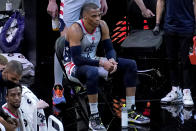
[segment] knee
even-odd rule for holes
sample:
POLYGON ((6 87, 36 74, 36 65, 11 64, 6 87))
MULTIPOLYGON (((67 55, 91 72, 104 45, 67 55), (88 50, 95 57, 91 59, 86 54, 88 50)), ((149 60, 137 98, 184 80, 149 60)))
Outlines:
POLYGON ((87 77, 86 75, 87 79, 86 83, 87 89, 87 94, 97 94, 98 90, 98 78, 99 80, 98 71, 96 68, 89 68, 87 72, 86 71, 87 77))
POLYGON ((137 71, 137 65, 135 60, 128 60, 127 64, 126 68, 127 66, 127 69, 135 72, 137 71))
POLYGON ((86 77, 87 75, 87 80, 96 81, 98 80, 98 69, 94 67, 95 68, 89 68, 89 70, 87 72, 86 77))

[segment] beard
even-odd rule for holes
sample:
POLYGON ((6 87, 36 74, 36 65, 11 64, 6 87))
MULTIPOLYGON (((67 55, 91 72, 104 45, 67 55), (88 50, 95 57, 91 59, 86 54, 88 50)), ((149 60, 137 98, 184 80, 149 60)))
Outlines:
POLYGON ((13 103, 15 104, 11 104, 12 107, 16 109, 18 109, 20 106, 20 102, 19 104, 13 103))

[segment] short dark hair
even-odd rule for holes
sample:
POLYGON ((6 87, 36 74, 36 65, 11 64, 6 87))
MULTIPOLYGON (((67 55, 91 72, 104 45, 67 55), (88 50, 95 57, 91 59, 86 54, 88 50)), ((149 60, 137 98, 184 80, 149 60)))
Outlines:
POLYGON ((21 63, 19 61, 11 60, 11 61, 7 63, 5 70, 10 71, 8 72, 13 72, 17 73, 17 75, 21 76, 22 75, 23 67, 21 63))
POLYGON ((8 81, 5 82, 4 87, 6 90, 6 95, 8 95, 8 90, 11 89, 18 87, 21 89, 21 93, 22 91, 22 86, 21 85, 8 80, 8 81))
POLYGON ((80 18, 83 18, 84 13, 89 11, 91 9, 98 9, 99 7, 94 3, 84 3, 84 4, 81 9, 80 16, 80 18))

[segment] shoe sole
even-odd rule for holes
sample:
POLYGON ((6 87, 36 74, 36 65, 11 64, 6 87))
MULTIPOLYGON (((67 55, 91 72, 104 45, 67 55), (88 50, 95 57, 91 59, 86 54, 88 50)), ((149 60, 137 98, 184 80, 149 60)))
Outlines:
POLYGON ((108 131, 106 129, 100 130, 96 130, 92 129, 89 127, 88 131, 108 131))
POLYGON ((150 120, 148 121, 143 122, 132 120, 129 119, 128 122, 130 123, 143 124, 149 124, 150 122, 150 120))
POLYGON ((96 130, 90 129, 87 131, 108 131, 106 129, 102 130, 96 130))
POLYGON ((91 125, 89 123, 89 131, 108 131, 106 129, 98 130, 96 130, 92 129, 91 125))
POLYGON ((169 101, 160 101, 161 104, 182 104, 184 102, 181 100, 175 100, 171 101, 167 102, 169 101))
POLYGON ((186 107, 193 107, 195 105, 193 104, 189 105, 185 104, 183 104, 185 108, 186 107))

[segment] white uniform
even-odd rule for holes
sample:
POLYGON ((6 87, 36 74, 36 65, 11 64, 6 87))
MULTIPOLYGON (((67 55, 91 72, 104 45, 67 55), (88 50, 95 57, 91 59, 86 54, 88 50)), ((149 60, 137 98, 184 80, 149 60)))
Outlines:
POLYGON ((6 108, 7 103, 3 105, 2 108, 11 118, 14 118, 22 125, 15 130, 16 131, 33 131, 33 128, 32 128, 30 123, 26 115, 22 109, 20 107, 18 110, 18 116, 16 116, 11 112, 10 111, 8 108, 6 108))
POLYGON ((81 55, 85 57, 93 59, 97 59, 96 54, 97 47, 101 39, 101 32, 100 27, 96 27, 96 28, 92 34, 88 33, 83 23, 83 20, 82 19, 75 22, 78 23, 82 29, 83 33, 83 37, 80 43, 81 45, 81 55))
MULTIPOLYGON (((101 7, 100 2, 100 0, 61 0, 59 16, 64 22, 66 27, 70 27, 75 21, 79 20, 80 16, 80 12, 82 7, 84 3, 94 3, 100 7, 101 7)), ((56 84, 60 84, 62 85, 63 72, 61 71, 61 67, 58 60, 57 59, 56 55, 55 54, 54 63, 55 63, 54 66, 55 83, 56 86, 56 84)))
MULTIPOLYGON (((83 37, 80 43, 81 45, 81 54, 84 58, 85 57, 92 59, 100 59, 100 58, 96 56, 97 47, 101 39, 101 31, 100 27, 96 27, 93 33, 92 34, 88 33, 83 23, 83 21, 82 19, 75 22, 78 23, 82 29, 83 35, 83 37)), ((75 78, 75 73, 77 69, 73 62, 69 62, 64 64, 67 75, 70 80, 75 82, 79 83, 79 80, 75 78)), ((103 67, 98 67, 98 72, 100 76, 106 79, 107 79, 108 73, 103 67)), ((65 51, 64 53, 68 56, 64 56, 65 60, 68 58, 69 51, 67 47, 65 47, 65 51)), ((105 59, 107 58, 102 58, 105 59)))
POLYGON ((38 131, 36 130, 43 131, 47 131, 47 126, 45 114, 43 109, 37 109, 37 104, 39 101, 39 100, 34 94, 34 93, 25 86, 22 86, 22 95, 20 108, 18 110, 18 117, 14 115, 5 107, 6 105, 6 104, 2 106, 3 110, 10 116, 13 118, 17 119, 22 125, 23 130, 19 128, 18 127, 16 131, 38 131))

